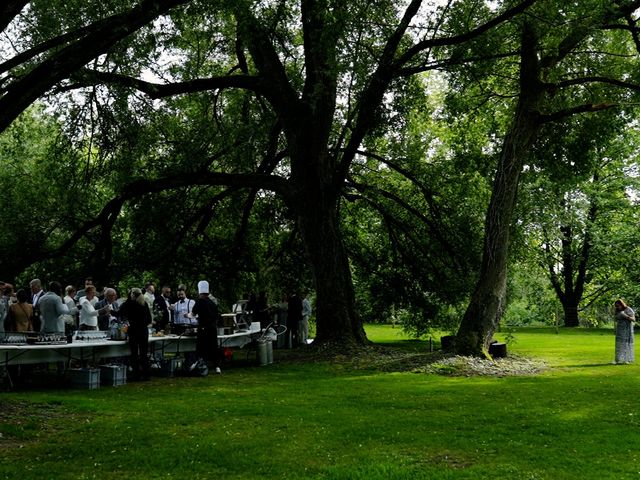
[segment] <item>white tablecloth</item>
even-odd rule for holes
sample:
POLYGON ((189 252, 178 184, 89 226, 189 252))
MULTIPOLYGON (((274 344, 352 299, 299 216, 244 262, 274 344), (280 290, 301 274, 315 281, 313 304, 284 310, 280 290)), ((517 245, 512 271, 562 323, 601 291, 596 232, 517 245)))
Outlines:
MULTIPOLYGON (((130 352, 127 341, 119 341, 104 340, 91 342, 79 342, 56 345, 0 345, 0 366, 64 361, 72 359, 77 360, 90 360, 96 362, 101 359, 128 356, 130 352)), ((157 352, 168 353, 178 353, 195 351, 196 336, 187 336, 169 335, 161 337, 149 336, 149 349, 152 354, 157 352)), ((218 343, 220 347, 242 348, 260 335, 259 324, 251 324, 252 329, 228 335, 218 335, 218 343)))

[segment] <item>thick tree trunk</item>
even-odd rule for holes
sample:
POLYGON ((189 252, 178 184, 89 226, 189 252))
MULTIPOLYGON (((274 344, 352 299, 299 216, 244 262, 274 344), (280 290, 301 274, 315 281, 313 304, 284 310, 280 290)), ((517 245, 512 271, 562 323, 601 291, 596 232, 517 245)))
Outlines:
POLYGON ((573 296, 568 296, 563 304, 564 318, 564 323, 565 327, 575 327, 579 326, 579 322, 578 307, 580 299, 576 298, 573 296))
POLYGON ((457 333, 454 347, 457 352, 464 354, 488 356, 488 345, 505 309, 508 253, 510 231, 517 198, 518 184, 524 160, 540 127, 538 103, 543 91, 539 79, 539 68, 536 49, 536 40, 534 32, 525 25, 522 36, 522 53, 520 75, 520 96, 511 127, 504 141, 494 181, 492 196, 489 204, 485 221, 485 233, 482 262, 478 282, 457 333))
POLYGON ((361 320, 355 309, 355 297, 350 269, 342 239, 336 202, 329 202, 314 202, 314 207, 300 212, 299 220, 302 236, 314 275, 316 294, 316 344, 329 343, 338 343, 347 345, 363 344, 367 341, 361 320))
MULTIPOLYGON (((314 344, 328 343, 350 345, 365 344, 366 338, 363 326, 355 307, 355 293, 347 254, 343 242, 342 231, 340 226, 339 205, 342 184, 337 185, 332 174, 333 157, 328 154, 326 141, 319 128, 303 128, 289 138, 292 166, 293 200, 295 204, 291 206, 296 209, 301 235, 313 274, 316 292, 316 337, 314 344)), ((313 122, 303 122, 302 125, 311 125, 313 122)))
POLYGON ((487 355, 489 343, 503 313, 505 305, 509 239, 523 157, 530 147, 538 127, 536 122, 532 121, 530 113, 521 110, 511 131, 505 141, 494 183, 494 187, 485 222, 485 234, 482 263, 478 282, 457 334, 455 344, 455 350, 460 353, 474 355, 487 355))

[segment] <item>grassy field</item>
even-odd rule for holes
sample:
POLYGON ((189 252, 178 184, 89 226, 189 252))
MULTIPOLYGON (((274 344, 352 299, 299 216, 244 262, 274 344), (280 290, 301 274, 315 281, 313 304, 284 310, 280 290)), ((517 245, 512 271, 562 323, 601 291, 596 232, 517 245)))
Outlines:
MULTIPOLYGON (((91 391, 54 389, 0 393, 0 478, 15 479, 119 479, 176 478, 215 479, 486 479, 618 479, 639 477, 640 413, 640 367, 613 365, 613 336, 610 330, 582 330, 522 329, 515 332, 515 342, 509 345, 509 352, 544 359, 550 367, 543 375, 516 377, 447 377, 402 371, 392 372, 369 368, 354 368, 347 362, 281 362, 265 367, 240 366, 226 369, 223 375, 204 378, 157 378, 149 382, 91 391)), ((372 326, 366 329, 372 341, 413 352, 428 350, 428 343, 408 339, 399 328, 372 326)))

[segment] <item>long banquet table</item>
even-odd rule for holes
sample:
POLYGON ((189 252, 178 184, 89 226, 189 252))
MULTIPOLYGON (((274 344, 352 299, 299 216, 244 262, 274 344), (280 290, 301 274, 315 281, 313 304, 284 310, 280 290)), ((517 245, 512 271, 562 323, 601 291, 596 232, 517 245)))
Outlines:
MULTIPOLYGON (((127 341, 101 340, 99 341, 79 341, 71 343, 61 344, 27 345, 14 345, 0 344, 0 366, 31 364, 75 360, 96 362, 103 359, 128 356, 130 352, 127 341)), ((195 351, 196 341, 196 336, 174 335, 168 335, 159 337, 149 336, 149 354, 162 353, 181 353, 195 351)), ((253 323, 251 329, 226 335, 218 335, 218 344, 222 347, 241 348, 252 342, 252 340, 260 336, 259 324, 253 323)))

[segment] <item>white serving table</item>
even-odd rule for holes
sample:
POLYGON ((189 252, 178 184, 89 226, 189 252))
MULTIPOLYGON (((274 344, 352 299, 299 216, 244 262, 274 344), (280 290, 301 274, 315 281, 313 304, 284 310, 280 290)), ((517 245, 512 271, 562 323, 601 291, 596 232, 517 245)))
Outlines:
MULTIPOLYGON (((128 342, 124 341, 102 340, 98 341, 81 341, 64 344, 40 345, 0 345, 0 366, 31 364, 75 360, 97 362, 102 359, 129 356, 130 352, 128 342)), ((155 352, 168 353, 179 353, 196 351, 196 336, 167 335, 161 337, 149 336, 149 353, 153 356, 155 352)), ((218 343, 220 347, 242 348, 261 335, 260 324, 251 324, 251 329, 234 333, 229 335, 218 335, 218 343)))

